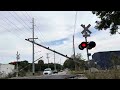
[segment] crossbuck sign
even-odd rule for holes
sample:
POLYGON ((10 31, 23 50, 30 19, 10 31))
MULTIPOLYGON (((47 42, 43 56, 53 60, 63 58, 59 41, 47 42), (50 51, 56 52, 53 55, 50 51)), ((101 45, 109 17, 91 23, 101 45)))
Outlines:
POLYGON ((90 37, 90 35, 92 32, 87 29, 92 25, 89 24, 86 28, 85 25, 81 24, 81 26, 85 29, 81 32, 83 35, 83 37, 90 37))

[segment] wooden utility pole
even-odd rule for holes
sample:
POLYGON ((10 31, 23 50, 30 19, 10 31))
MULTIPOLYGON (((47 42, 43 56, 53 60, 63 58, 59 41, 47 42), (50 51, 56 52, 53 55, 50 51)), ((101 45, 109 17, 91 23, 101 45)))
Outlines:
POLYGON ((48 57, 49 53, 47 53, 48 64, 48 69, 49 67, 49 57, 50 59, 49 55, 48 57))
POLYGON ((17 57, 16 56, 17 62, 17 72, 16 77, 18 77, 18 59, 20 59, 20 54, 18 54, 18 50, 16 55, 17 57))

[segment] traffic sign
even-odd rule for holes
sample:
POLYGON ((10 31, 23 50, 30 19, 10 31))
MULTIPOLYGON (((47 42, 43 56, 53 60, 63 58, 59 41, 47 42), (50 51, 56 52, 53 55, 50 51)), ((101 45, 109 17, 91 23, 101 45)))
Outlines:
POLYGON ((89 24, 86 28, 85 25, 82 24, 81 26, 85 29, 81 32, 82 34, 88 32, 89 34, 93 33, 87 29, 92 25, 89 24))

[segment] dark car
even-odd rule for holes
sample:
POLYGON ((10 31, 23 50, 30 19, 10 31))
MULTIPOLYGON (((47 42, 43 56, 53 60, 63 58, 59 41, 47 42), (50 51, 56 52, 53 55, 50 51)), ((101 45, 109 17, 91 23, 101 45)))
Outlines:
POLYGON ((55 70, 54 69, 53 74, 58 73, 58 72, 59 71, 55 70))

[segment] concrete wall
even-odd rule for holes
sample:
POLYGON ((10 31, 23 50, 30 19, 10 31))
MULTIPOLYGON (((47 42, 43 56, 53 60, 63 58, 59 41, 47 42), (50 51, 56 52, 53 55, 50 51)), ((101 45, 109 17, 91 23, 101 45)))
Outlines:
POLYGON ((5 64, 0 64, 0 77, 4 77, 8 75, 9 73, 13 73, 13 72, 15 69, 15 65, 5 64))

